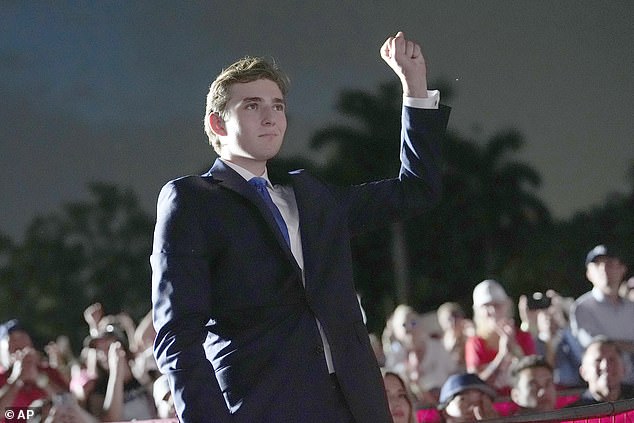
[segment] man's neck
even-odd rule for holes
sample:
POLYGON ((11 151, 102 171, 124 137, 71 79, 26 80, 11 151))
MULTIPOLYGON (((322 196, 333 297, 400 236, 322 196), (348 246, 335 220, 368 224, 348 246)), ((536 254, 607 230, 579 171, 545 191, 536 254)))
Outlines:
POLYGON ((264 176, 266 173, 266 161, 262 167, 258 166, 249 165, 249 163, 246 163, 247 167, 242 161, 238 161, 227 159, 223 157, 219 158, 228 166, 239 173, 243 177, 248 180, 253 176, 264 176))
POLYGON ((221 156, 220 158, 224 161, 244 169, 250 172, 256 176, 262 176, 265 174, 267 161, 259 161, 241 158, 235 157, 225 157, 221 156))

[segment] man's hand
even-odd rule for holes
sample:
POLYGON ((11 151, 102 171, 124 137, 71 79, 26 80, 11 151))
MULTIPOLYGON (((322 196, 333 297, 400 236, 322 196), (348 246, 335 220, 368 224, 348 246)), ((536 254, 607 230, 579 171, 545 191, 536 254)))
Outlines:
POLYGON ((14 362, 12 368, 12 372, 9 378, 9 383, 16 383, 18 380, 24 383, 36 383, 39 372, 38 370, 38 366, 40 359, 39 353, 34 349, 30 347, 25 348, 14 353, 14 362))
POLYGON ((394 37, 390 37, 386 40, 381 49, 381 56, 385 61, 394 71, 401 81, 404 95, 409 97, 426 98, 427 94, 426 64, 419 45, 412 41, 407 40, 402 32, 399 31, 394 37))
POLYGON ((102 305, 99 303, 95 303, 90 305, 85 309, 83 314, 86 322, 89 326, 90 334, 94 336, 98 335, 98 328, 100 320, 104 317, 104 311, 102 305))

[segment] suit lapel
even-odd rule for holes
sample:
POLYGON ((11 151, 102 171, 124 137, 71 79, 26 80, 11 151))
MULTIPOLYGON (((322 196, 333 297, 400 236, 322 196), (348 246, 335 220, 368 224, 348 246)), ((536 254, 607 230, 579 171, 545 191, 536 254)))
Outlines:
POLYGON ((211 177, 217 184, 238 194, 257 207, 260 213, 275 236, 278 242, 288 258, 294 262, 297 267, 299 267, 296 263, 295 259, 280 230, 271 212, 268 207, 257 192, 252 188, 244 178, 228 166, 222 160, 217 159, 211 169, 206 173, 201 176, 206 177, 211 177))

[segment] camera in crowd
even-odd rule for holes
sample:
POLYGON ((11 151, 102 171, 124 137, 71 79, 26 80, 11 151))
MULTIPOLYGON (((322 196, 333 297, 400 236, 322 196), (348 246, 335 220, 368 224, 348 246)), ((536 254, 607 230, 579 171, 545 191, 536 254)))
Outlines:
POLYGON ((537 310, 546 309, 551 306, 551 298, 540 292, 536 292, 531 295, 527 297, 527 306, 529 310, 537 310))

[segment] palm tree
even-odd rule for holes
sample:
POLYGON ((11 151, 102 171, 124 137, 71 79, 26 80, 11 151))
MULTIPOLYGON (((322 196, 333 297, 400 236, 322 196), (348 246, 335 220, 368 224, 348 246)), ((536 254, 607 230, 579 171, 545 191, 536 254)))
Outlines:
POLYGON ((445 164, 443 179, 444 187, 441 203, 433 212, 429 219, 436 222, 433 227, 437 237, 445 241, 444 249, 450 253, 442 262, 452 273, 439 275, 463 288, 470 287, 482 278, 500 275, 510 260, 524 249, 540 229, 551 223, 550 213, 535 192, 542 180, 536 170, 526 163, 513 159, 511 155, 520 150, 524 143, 523 137, 517 130, 508 129, 497 132, 484 143, 463 138, 456 133, 448 134, 443 153, 445 164))

